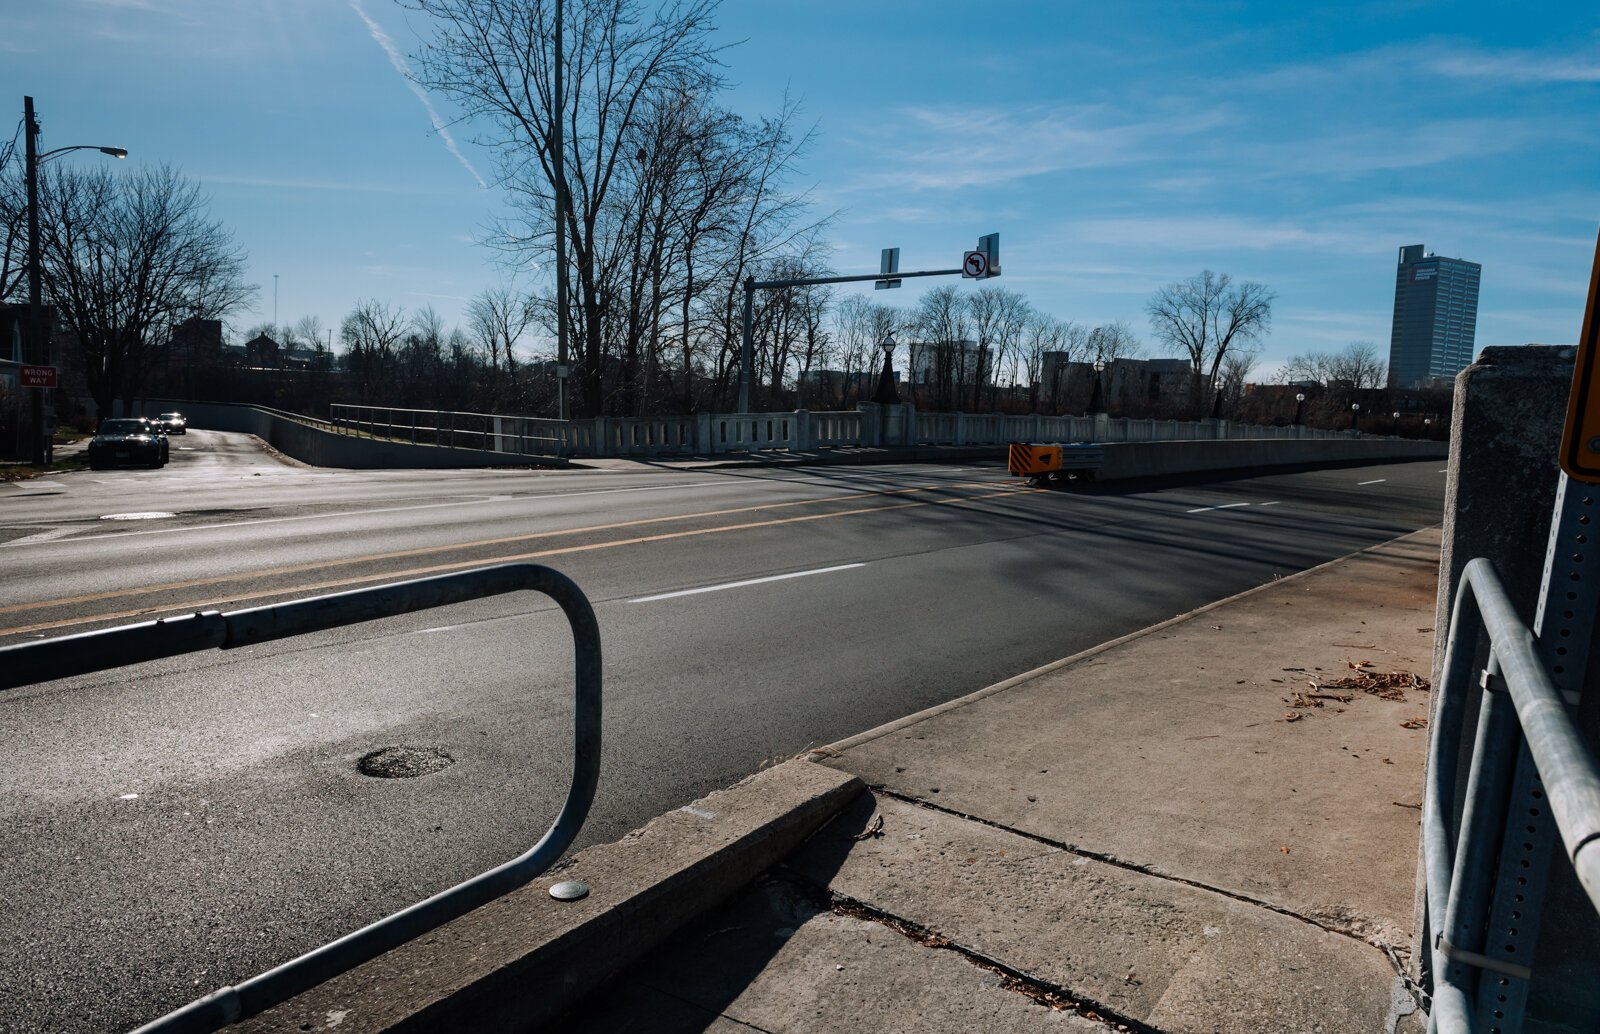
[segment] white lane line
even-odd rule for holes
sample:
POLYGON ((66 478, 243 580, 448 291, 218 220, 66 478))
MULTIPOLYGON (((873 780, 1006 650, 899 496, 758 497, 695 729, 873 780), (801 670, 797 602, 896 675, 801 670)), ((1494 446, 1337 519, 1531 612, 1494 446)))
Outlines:
POLYGON ((1281 501, 1272 501, 1257 504, 1256 505, 1264 507, 1267 506, 1280 505, 1281 501))
POLYGON ((1239 502, 1241 503, 1225 504, 1210 506, 1187 510, 1186 513, 1198 513, 1216 510, 1248 506, 1253 504, 1246 502, 1239 502))
POLYGON ((1437 471, 1439 473, 1446 473, 1448 472, 1448 468, 1444 468, 1437 471))
POLYGON ((63 527, 22 537, 0 544, 7 546, 23 545, 56 540, 82 530, 81 527, 63 527))
POLYGON ((655 595, 633 599, 631 603, 641 603, 712 592, 765 583, 798 578, 864 567, 866 563, 853 563, 818 569, 777 575, 655 595))
MULTIPOLYGON (((120 540, 142 535, 169 534, 261 525, 354 517, 525 500, 561 499, 722 485, 723 481, 708 481, 677 485, 591 490, 545 494, 530 494, 518 496, 476 496, 465 499, 429 504, 361 510, 344 511, 276 518, 249 519, 230 522, 190 525, 113 534, 87 535, 71 540, 73 544, 114 537, 120 540)), ((17 545, 20 540, 0 545, 17 545)))
POLYGON ((1358 487, 1386 482, 1387 479, 1377 479, 1373 480, 1358 483, 1358 487))

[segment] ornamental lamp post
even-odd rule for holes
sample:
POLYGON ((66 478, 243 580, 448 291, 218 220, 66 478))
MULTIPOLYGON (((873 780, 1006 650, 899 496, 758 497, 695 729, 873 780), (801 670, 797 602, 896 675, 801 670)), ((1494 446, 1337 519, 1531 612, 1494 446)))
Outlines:
MULTIPOLYGON (((74 145, 58 148, 42 153, 38 152, 38 139, 41 129, 35 115, 32 96, 24 96, 25 167, 28 231, 29 326, 27 352, 34 363, 49 365, 50 358, 43 317, 41 256, 38 223, 38 169, 47 160, 75 150, 97 150, 120 160, 128 156, 125 148, 95 145, 74 145)), ((46 462, 43 389, 35 386, 31 391, 31 419, 33 430, 32 465, 43 467, 46 462)))
POLYGON ((1098 358, 1093 362, 1094 378, 1090 400, 1086 415, 1095 415, 1103 412, 1105 408, 1102 374, 1106 366, 1104 358, 1098 358))
POLYGON ((1398 437, 1398 422, 1401 416, 1401 411, 1394 411, 1392 414, 1393 419, 1392 432, 1392 436, 1398 437))
POLYGON ((1358 419, 1360 408, 1359 403, 1352 403, 1351 406, 1352 419, 1351 424, 1351 430, 1359 434, 1358 425, 1358 419))
POLYGON ((895 386, 892 367, 893 354, 896 344, 894 331, 890 331, 881 345, 884 353, 883 365, 872 401, 881 404, 900 404, 901 400, 895 386))
POLYGON ((1297 406, 1293 422, 1295 426, 1301 426, 1303 423, 1303 415, 1304 403, 1307 397, 1304 392, 1298 392, 1295 396, 1297 406))

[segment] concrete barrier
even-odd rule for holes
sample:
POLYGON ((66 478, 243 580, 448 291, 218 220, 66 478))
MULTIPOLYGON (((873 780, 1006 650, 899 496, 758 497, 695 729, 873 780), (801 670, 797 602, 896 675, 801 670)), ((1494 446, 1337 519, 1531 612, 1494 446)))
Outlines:
POLYGON ((1383 461, 1448 457, 1448 443, 1422 440, 1352 437, 1341 439, 1245 439, 1104 443, 1105 463, 1099 475, 1100 480, 1117 480, 1174 474, 1369 461, 1383 461))
POLYGON ((312 419, 252 405, 161 400, 146 400, 140 408, 148 415, 175 409, 185 414, 190 427, 254 434, 293 459, 315 466, 352 469, 449 469, 517 466, 567 467, 564 459, 396 442, 337 433, 312 419))

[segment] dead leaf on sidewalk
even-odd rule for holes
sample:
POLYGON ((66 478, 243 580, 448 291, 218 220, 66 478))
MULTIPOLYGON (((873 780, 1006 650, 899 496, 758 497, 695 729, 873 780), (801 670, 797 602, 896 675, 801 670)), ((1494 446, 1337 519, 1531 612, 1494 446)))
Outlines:
POLYGON ((871 838, 878 837, 883 835, 884 823, 883 815, 879 814, 874 819, 867 829, 858 834, 854 835, 852 839, 859 841, 871 838))
POLYGON ((1427 718, 1418 716, 1404 720, 1400 724, 1401 728, 1412 729, 1421 729, 1428 724, 1427 718))
POLYGON ((1423 807, 1421 803, 1414 804, 1395 801, 1390 802, 1396 806, 1404 808, 1420 810, 1423 807))
POLYGON ((1302 719, 1303 715, 1297 712, 1286 712, 1282 720, 1286 722, 1295 722, 1302 719))

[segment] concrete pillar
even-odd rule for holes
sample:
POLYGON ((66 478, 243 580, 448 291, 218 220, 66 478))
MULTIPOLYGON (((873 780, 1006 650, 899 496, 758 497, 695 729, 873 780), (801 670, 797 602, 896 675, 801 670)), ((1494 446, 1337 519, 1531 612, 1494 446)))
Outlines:
POLYGON ((811 427, 811 412, 803 409, 794 412, 794 431, 792 447, 794 451, 804 452, 813 450, 811 427))
POLYGON ((903 405, 904 415, 904 436, 901 444, 907 446, 914 446, 922 443, 920 429, 918 425, 917 412, 914 404, 908 403, 903 405))
POLYGON ((709 455, 716 451, 713 440, 713 415, 709 412, 702 411, 695 414, 695 438, 692 449, 698 454, 709 455))
POLYGON ((1093 413, 1094 424, 1093 431, 1093 442, 1106 442, 1110 440, 1110 419, 1108 414, 1104 412, 1093 413))
POLYGON ((863 402, 857 404, 857 409, 861 414, 861 423, 860 446, 865 447, 882 447, 882 420, 881 407, 878 403, 863 402))
POLYGON ((966 444, 965 414, 958 411, 954 415, 954 445, 962 445, 966 444))
POLYGON ((610 456, 610 444, 607 436, 608 428, 607 418, 603 416, 597 416, 593 418, 594 432, 594 457, 599 458, 610 456))
POLYGON ((503 452, 505 451, 502 445, 503 425, 503 418, 500 416, 493 416, 493 446, 492 451, 497 452, 503 452))
MULTIPOLYGON (((1574 359, 1573 348, 1551 346, 1485 347, 1477 362, 1457 376, 1452 417, 1450 465, 1446 491, 1439 586, 1435 623, 1434 682, 1439 679, 1460 572, 1475 556, 1491 559, 1520 618, 1531 626, 1538 604, 1559 473, 1558 454, 1574 359)), ((1528 997, 1526 1030, 1600 1030, 1600 923, 1578 883, 1557 836, 1543 876, 1547 888, 1528 997)), ((1577 720, 1592 750, 1600 750, 1600 689, 1589 689, 1580 707, 1577 720)), ((1414 964, 1425 955, 1422 880, 1419 871, 1414 964)), ((1591 687, 1600 668, 1599 629, 1590 638, 1589 667, 1591 687)), ((1464 738, 1470 743, 1479 692, 1474 686, 1467 703, 1468 725, 1464 738)), ((1458 802, 1468 775, 1463 764, 1457 789, 1458 802)))

